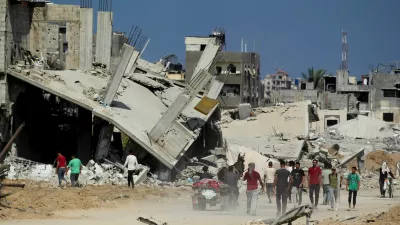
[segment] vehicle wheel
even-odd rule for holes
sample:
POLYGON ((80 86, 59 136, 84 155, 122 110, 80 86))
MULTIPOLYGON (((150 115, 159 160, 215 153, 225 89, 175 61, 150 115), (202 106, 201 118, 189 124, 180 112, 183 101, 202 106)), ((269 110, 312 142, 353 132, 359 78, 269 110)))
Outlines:
POLYGON ((198 199, 197 210, 201 211, 204 211, 206 208, 206 200, 202 198, 200 198, 198 199))

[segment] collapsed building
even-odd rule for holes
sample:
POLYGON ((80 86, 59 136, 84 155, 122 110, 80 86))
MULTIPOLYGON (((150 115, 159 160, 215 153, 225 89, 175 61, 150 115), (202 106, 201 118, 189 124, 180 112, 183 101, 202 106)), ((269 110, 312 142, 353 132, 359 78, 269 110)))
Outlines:
POLYGON ((15 134, 16 156, 47 164, 53 164, 57 149, 69 158, 74 152, 85 164, 92 159, 98 162, 105 160, 121 163, 129 150, 133 150, 141 163, 150 167, 153 173, 158 174, 160 179, 170 180, 174 173, 185 167, 190 158, 210 154, 208 150, 223 146, 220 127, 215 123, 219 118, 217 98, 224 83, 215 79, 215 57, 222 48, 221 38, 213 37, 208 40, 189 81, 185 84, 165 78, 164 66, 160 63, 150 63, 140 57, 150 40, 131 31, 128 39, 122 44, 112 44, 112 36, 121 41, 117 34, 112 34, 112 15, 111 6, 107 6, 107 1, 99 8, 95 49, 93 49, 93 8, 90 0, 81 1, 81 6, 50 4, 44 1, 25 1, 1 0, 1 6, 4 11, 0 16, 6 21, 1 44, 4 57, 0 58, 1 70, 1 102, 2 109, 1 126, 2 142, 6 143, 15 134), (130 140, 125 149, 122 148, 121 132, 127 135, 130 140), (21 132, 15 132, 22 126, 21 132), (116 48, 121 48, 117 55, 116 48))

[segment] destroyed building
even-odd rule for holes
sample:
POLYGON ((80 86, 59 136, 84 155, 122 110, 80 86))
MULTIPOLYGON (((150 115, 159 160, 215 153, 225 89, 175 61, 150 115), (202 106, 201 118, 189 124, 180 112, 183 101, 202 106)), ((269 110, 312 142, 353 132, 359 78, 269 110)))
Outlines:
POLYGON ((400 74, 394 73, 371 73, 371 102, 371 109, 373 117, 387 122, 400 123, 400 110, 399 106, 400 92, 400 74))
MULTIPOLYGON (((151 63, 141 58, 142 53, 149 41, 146 37, 134 35, 131 31, 126 42, 120 43, 125 38, 120 34, 112 33, 112 7, 107 5, 105 0, 97 13, 97 32, 94 45, 93 41, 94 13, 90 0, 81 1, 81 5, 61 5, 35 1, 24 1, 0 0, 1 17, 6 21, 2 38, 3 53, 0 59, 2 115, 1 120, 1 135, 4 144, 14 135, 16 146, 16 156, 51 165, 55 158, 55 151, 61 150, 68 159, 74 152, 85 163, 93 159, 98 162, 105 159, 115 162, 122 162, 128 150, 133 149, 138 158, 139 162, 150 167, 152 172, 158 174, 161 179, 170 180, 177 168, 185 168, 188 158, 208 155, 210 150, 223 145, 221 130, 217 123, 219 102, 216 100, 223 86, 215 77, 215 59, 223 44, 220 39, 213 37, 204 42, 204 51, 199 53, 197 65, 192 67, 192 73, 185 84, 165 78, 164 66, 160 63, 151 63), (122 148, 121 132, 127 135, 130 141, 125 149, 122 148), (119 40, 113 44, 112 37, 119 40), (57 42, 59 51, 55 47, 57 42)), ((256 103, 256 95, 252 94, 252 99, 256 103)))
MULTIPOLYGON (((253 52, 235 52, 221 51, 218 55, 218 59, 215 68, 216 79, 224 84, 218 100, 223 108, 235 108, 242 103, 250 103, 254 107, 258 107, 263 96, 263 91, 260 78, 260 55, 253 52)), ((216 36, 222 40, 221 50, 223 50, 225 42, 225 35, 221 35, 217 32, 216 32, 208 37, 195 36, 189 36, 185 37, 186 51, 186 68, 185 81, 189 82, 193 74, 194 69, 200 57, 205 50, 205 47, 209 40, 216 36)))

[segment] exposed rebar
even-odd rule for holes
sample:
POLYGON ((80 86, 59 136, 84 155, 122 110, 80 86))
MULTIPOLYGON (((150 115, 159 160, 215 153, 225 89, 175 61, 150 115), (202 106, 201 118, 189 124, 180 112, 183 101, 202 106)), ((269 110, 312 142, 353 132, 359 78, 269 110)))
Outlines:
POLYGON ((80 3, 80 7, 83 8, 92 8, 92 0, 81 0, 80 3))
POLYGON ((112 0, 99 0, 99 6, 98 11, 107 12, 111 12, 112 10, 112 0))

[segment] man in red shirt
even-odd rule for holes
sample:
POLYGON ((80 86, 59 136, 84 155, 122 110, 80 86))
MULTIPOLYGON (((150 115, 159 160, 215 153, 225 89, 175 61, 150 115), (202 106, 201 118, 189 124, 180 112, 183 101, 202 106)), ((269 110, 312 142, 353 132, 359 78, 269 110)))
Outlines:
POLYGON ((57 162, 56 172, 58 176, 59 182, 59 187, 61 187, 62 181, 63 179, 67 184, 67 181, 64 175, 65 175, 66 169, 66 158, 60 153, 62 152, 57 152, 57 156, 58 155, 56 160, 57 162))
POLYGON ((308 169, 308 177, 309 191, 309 195, 311 203, 315 209, 317 208, 318 204, 319 197, 320 187, 322 180, 322 173, 321 169, 317 164, 317 160, 314 159, 313 162, 313 166, 308 169), (314 194, 315 191, 315 202, 313 196, 314 194))
POLYGON ((245 174, 243 178, 243 180, 247 181, 247 193, 246 191, 247 197, 247 214, 250 214, 254 216, 256 215, 256 210, 259 192, 258 187, 258 182, 260 183, 261 187, 261 189, 264 189, 264 185, 262 181, 259 173, 255 171, 255 164, 251 162, 248 166, 248 170, 245 174))

